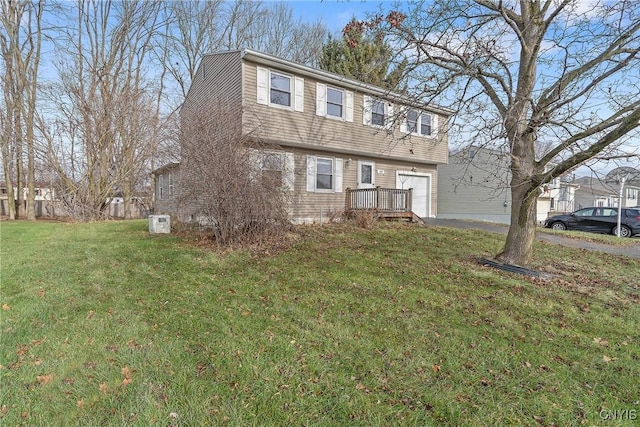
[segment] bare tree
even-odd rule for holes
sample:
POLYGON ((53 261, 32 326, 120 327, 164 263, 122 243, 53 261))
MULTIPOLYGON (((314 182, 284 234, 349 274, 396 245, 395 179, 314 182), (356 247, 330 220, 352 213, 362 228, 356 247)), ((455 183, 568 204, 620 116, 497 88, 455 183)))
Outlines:
POLYGON ((282 235, 290 226, 286 209, 286 201, 292 181, 293 165, 277 146, 266 144, 242 131, 238 111, 231 109, 224 100, 211 100, 205 105, 192 106, 186 105, 182 111, 182 161, 180 166, 179 203, 184 216, 190 216, 200 223, 209 226, 218 244, 223 245, 238 243, 256 243, 265 238, 272 238, 282 235))
POLYGON ((200 60, 205 54, 223 50, 250 48, 309 65, 316 65, 322 52, 323 40, 327 32, 326 26, 320 21, 310 24, 294 19, 293 10, 286 2, 270 3, 265 4, 260 1, 244 0, 229 2, 218 0, 209 1, 195 0, 171 2, 167 14, 169 24, 166 31, 168 42, 167 47, 170 53, 163 63, 177 84, 182 95, 182 100, 185 97, 200 60))
POLYGON ((246 46, 275 56, 316 67, 322 54, 322 47, 328 28, 319 20, 313 23, 305 23, 300 19, 295 19, 291 6, 284 2, 270 3, 254 16, 244 36, 246 46))
POLYGON ((48 161, 58 177, 59 192, 68 213, 82 219, 98 218, 108 216, 107 203, 117 193, 121 193, 125 202, 125 216, 130 216, 130 202, 138 176, 147 170, 150 151, 156 132, 159 97, 147 67, 157 32, 162 28, 160 3, 129 1, 113 3, 109 1, 79 1, 75 8, 68 8, 66 12, 75 11, 75 18, 67 17, 68 21, 74 23, 63 29, 57 50, 61 58, 57 65, 60 78, 58 84, 51 87, 50 100, 56 108, 55 119, 43 118, 41 127, 47 144, 48 161), (47 126, 47 120, 54 123, 47 126))
POLYGON ((224 3, 222 0, 205 1, 193 0, 169 2, 165 11, 167 16, 165 32, 165 43, 161 44, 163 53, 163 64, 178 85, 183 99, 186 95, 200 60, 205 54, 218 49, 221 42, 219 36, 222 30, 222 16, 224 3))
POLYGON ((391 12, 379 23, 396 36, 399 50, 407 55, 414 69, 413 95, 428 102, 434 99, 455 109, 466 126, 467 136, 472 142, 505 147, 510 156, 511 224, 504 248, 496 257, 500 261, 523 265, 530 263, 536 223, 536 202, 541 186, 599 155, 604 156, 637 135, 640 116, 640 81, 638 75, 640 44, 640 3, 629 1, 588 3, 575 0, 522 0, 518 2, 505 2, 494 0, 450 0, 430 2, 411 2, 405 9, 391 12), (540 140, 548 145, 544 152, 537 149, 540 140))
POLYGON ((27 0, 17 1, 2 0, 1 5, 1 12, 2 31, 0 31, 0 48, 2 52, 4 68, 3 80, 4 106, 1 122, 2 126, 2 155, 9 206, 9 217, 14 220, 18 217, 22 203, 24 182, 26 177, 27 195, 26 202, 26 216, 28 220, 35 220, 36 215, 35 210, 35 122, 38 78, 42 39, 42 19, 44 8, 44 2, 27 0), (25 171, 23 155, 26 147, 27 166, 25 171), (14 180, 16 184, 17 194, 12 190, 14 180))

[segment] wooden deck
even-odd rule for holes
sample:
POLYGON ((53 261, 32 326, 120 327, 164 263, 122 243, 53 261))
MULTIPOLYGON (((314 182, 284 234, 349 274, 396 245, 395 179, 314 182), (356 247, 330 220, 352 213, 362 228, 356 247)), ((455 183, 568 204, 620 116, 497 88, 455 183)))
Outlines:
POLYGON ((423 221, 419 217, 412 212, 412 189, 398 189, 375 187, 376 188, 358 189, 346 188, 346 199, 345 210, 348 215, 353 214, 359 211, 373 211, 379 218, 386 219, 405 219, 411 221, 423 221))

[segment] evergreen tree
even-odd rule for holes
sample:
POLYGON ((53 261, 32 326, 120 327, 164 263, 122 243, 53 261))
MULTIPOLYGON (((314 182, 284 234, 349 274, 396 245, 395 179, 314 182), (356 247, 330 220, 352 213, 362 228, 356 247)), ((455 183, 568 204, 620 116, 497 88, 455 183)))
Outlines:
POLYGON ((404 92, 404 72, 407 65, 406 59, 397 64, 392 65, 392 49, 384 39, 381 33, 375 33, 363 31, 363 23, 353 19, 344 28, 342 38, 336 39, 329 34, 322 50, 322 56, 319 63, 321 69, 345 76, 366 83, 396 91, 404 92))

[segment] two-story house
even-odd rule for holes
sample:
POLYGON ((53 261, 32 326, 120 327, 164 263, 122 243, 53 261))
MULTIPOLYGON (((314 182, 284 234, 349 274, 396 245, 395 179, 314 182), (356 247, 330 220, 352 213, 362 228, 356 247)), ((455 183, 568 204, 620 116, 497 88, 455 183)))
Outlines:
MULTIPOLYGON (((442 218, 480 220, 509 224, 511 219, 510 164, 509 152, 471 145, 451 155, 448 164, 439 168, 438 194, 439 194, 437 217, 442 218)), ((575 206, 575 191, 579 186, 563 182, 561 179, 557 178, 541 187, 536 204, 538 222, 542 222, 551 214, 574 211, 575 206)))
POLYGON ((598 207, 617 207, 621 204, 624 207, 629 207, 640 206, 640 172, 638 172, 626 167, 611 170, 606 177, 601 177, 587 176, 576 178, 573 182, 580 187, 576 194, 577 208, 589 207, 593 206, 598 207), (626 176, 625 184, 622 190, 622 202, 619 201, 620 197, 621 183, 617 176, 626 176))
MULTIPOLYGON (((230 111, 240 111, 232 120, 240 120, 242 132, 275 144, 282 150, 278 161, 258 161, 258 167, 281 170, 283 180, 292 193, 289 209, 291 219, 297 223, 311 223, 330 212, 341 212, 348 208, 366 207, 367 199, 381 208, 381 189, 412 190, 408 193, 392 193, 392 205, 410 202, 410 210, 419 217, 433 217, 437 211, 438 166, 448 161, 447 122, 452 112, 439 106, 419 104, 402 95, 338 75, 285 60, 253 50, 244 49, 205 55, 194 77, 183 108, 204 108, 210 100, 224 100, 230 111), (353 190, 379 192, 373 198, 353 190)), ((190 207, 176 202, 180 193, 180 165, 172 164, 155 170, 155 214, 176 214, 184 219, 190 207)))

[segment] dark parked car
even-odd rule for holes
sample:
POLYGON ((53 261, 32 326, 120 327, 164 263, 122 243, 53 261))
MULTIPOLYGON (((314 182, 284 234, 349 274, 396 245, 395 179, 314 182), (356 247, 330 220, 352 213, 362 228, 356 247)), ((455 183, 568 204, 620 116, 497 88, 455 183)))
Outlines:
MULTIPOLYGON (((577 230, 600 233, 609 233, 617 235, 617 230, 618 212, 617 208, 605 207, 591 207, 578 210, 570 214, 559 215, 547 218, 544 223, 545 227, 557 230, 577 230)), ((630 237, 640 233, 640 209, 632 208, 622 208, 620 235, 622 237, 630 237)))

